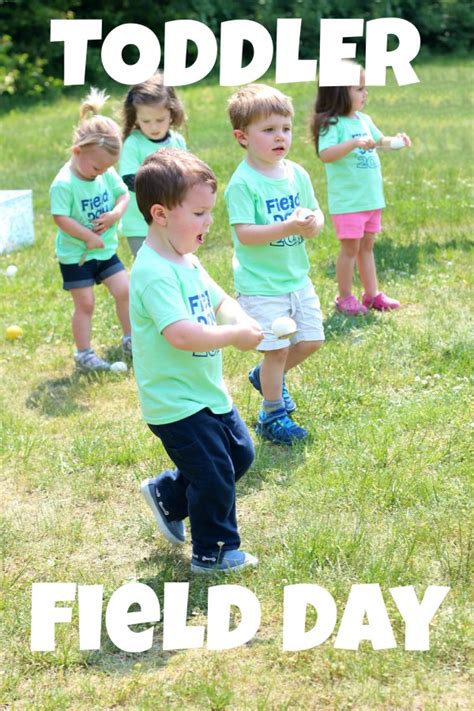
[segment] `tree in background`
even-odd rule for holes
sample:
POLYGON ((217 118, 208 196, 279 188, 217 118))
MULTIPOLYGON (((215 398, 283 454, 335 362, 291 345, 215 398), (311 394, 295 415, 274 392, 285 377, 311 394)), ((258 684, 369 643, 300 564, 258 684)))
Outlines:
MULTIPOLYGON (((423 53, 467 53, 472 47, 473 5, 469 0, 431 0, 423 3, 416 0, 309 0, 176 0, 158 5, 155 0, 124 0, 118 5, 108 3, 102 7, 94 0, 51 0, 45 4, 35 0, 0 0, 0 95, 38 96, 62 85, 63 67, 63 44, 50 42, 50 19, 103 19, 103 37, 118 25, 130 22, 146 25, 151 28, 163 43, 164 22, 179 19, 193 19, 208 25, 218 39, 221 22, 233 19, 251 19, 265 26, 274 37, 277 18, 299 17, 303 19, 301 37, 301 58, 314 58, 318 56, 320 18, 361 18, 368 20, 380 17, 403 17, 413 23, 421 33, 423 53)), ((104 84, 104 74, 100 60, 100 42, 91 42, 88 56, 87 81, 104 84)), ((125 61, 136 62, 136 50, 131 47, 124 52, 125 61)), ((193 61, 193 49, 191 45, 189 61, 193 61)), ((247 61, 252 56, 251 48, 247 47, 248 52, 247 61)))

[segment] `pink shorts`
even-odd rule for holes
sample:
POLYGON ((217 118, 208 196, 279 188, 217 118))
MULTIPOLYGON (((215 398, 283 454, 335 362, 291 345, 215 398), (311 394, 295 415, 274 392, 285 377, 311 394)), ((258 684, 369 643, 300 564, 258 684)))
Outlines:
POLYGON ((361 239, 365 233, 377 233, 381 231, 381 219, 382 209, 331 215, 338 239, 361 239))

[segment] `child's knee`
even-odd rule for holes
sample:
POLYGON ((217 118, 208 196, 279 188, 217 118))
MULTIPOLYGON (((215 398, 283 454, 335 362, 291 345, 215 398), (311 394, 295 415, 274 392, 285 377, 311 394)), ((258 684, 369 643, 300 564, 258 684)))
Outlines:
POLYGON ((319 340, 321 341, 302 341, 297 344, 300 350, 303 354, 305 358, 309 357, 311 355, 321 348, 324 342, 325 341, 319 340))
POLYGON ((93 293, 81 296, 80 298, 75 297, 74 302, 75 312, 85 316, 92 316, 94 309, 95 300, 94 299, 93 293))
POLYGON ((361 240, 357 239, 347 239, 345 240, 341 240, 340 245, 340 253, 344 256, 349 258, 353 258, 357 256, 360 248, 361 240))
POLYGON ((129 282, 123 282, 113 295, 116 301, 124 302, 129 300, 129 282))
POLYGON ((289 347, 285 347, 280 349, 269 351, 264 351, 264 359, 267 364, 271 365, 272 363, 277 364, 285 363, 287 359, 289 351, 289 347))

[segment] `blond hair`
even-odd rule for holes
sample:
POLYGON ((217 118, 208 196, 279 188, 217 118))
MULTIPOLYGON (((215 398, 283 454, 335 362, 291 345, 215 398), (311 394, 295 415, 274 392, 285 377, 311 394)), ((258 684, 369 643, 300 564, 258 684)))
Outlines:
POLYGON ((250 124, 258 120, 266 118, 272 114, 275 114, 286 117, 293 117, 294 112, 291 98, 285 95, 277 89, 263 84, 250 84, 243 87, 233 94, 229 100, 228 105, 228 112, 233 129, 245 130, 250 124))
POLYGON ((217 191, 217 180, 211 168, 193 154, 185 150, 174 148, 167 148, 155 152, 146 158, 135 176, 135 192, 138 206, 148 225, 152 223, 151 209, 154 204, 160 204, 171 209, 182 203, 190 189, 196 185, 201 184, 209 185, 213 193, 217 191))
POLYGON ((114 157, 120 153, 122 143, 121 142, 120 129, 116 122, 109 118, 100 114, 101 109, 109 97, 101 90, 91 87, 91 90, 80 106, 80 121, 73 131, 73 147, 87 148, 88 147, 101 147, 114 157))
POLYGON ((176 128, 180 128, 185 122, 186 118, 183 106, 173 87, 164 85, 162 72, 158 72, 146 81, 131 87, 127 93, 124 101, 123 112, 123 140, 125 140, 136 127, 137 113, 136 107, 146 105, 161 105, 170 111, 170 125, 176 128))

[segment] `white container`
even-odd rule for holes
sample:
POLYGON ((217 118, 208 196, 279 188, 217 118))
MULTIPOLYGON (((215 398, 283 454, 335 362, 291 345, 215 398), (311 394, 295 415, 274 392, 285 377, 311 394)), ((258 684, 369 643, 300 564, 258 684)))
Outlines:
POLYGON ((0 254, 10 252, 30 244, 34 243, 34 232, 33 215, 32 194, 32 190, 0 190, 0 254))

